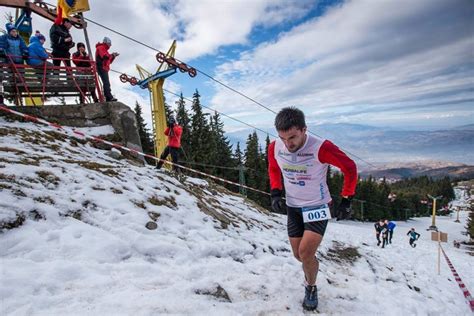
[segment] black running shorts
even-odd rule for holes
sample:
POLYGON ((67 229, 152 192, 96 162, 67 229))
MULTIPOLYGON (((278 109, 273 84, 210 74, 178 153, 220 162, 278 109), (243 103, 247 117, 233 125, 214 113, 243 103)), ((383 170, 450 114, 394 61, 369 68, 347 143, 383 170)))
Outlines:
POLYGON ((304 223, 301 208, 295 208, 287 206, 287 228, 289 237, 302 237, 305 230, 308 230, 319 234, 323 237, 328 223, 328 220, 319 221, 304 223))

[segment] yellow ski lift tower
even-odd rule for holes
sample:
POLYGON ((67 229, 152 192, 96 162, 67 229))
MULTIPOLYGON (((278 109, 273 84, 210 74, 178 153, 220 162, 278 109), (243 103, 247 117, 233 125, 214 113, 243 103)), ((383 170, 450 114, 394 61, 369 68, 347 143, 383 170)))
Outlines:
POLYGON ((167 124, 166 125, 167 120, 165 111, 164 100, 163 86, 166 78, 176 73, 178 68, 182 72, 187 72, 191 77, 195 77, 197 73, 195 68, 189 67, 184 63, 177 61, 174 57, 176 46, 176 41, 175 39, 166 54, 160 52, 155 56, 160 65, 155 74, 152 74, 139 65, 135 65, 138 71, 141 79, 140 81, 133 77, 129 77, 125 74, 121 74, 120 79, 123 83, 128 82, 132 85, 138 85, 143 89, 149 88, 151 96, 151 106, 153 134, 155 145, 155 156, 158 157, 166 146, 167 139, 164 134, 167 124))

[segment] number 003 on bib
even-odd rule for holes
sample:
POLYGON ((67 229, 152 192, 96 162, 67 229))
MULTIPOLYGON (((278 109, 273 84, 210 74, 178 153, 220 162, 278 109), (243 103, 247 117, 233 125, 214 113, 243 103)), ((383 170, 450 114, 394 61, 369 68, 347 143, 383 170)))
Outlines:
POLYGON ((308 207, 303 207, 302 210, 303 221, 306 223, 309 222, 313 222, 318 221, 327 220, 331 219, 331 216, 329 207, 326 203, 324 205, 308 207))

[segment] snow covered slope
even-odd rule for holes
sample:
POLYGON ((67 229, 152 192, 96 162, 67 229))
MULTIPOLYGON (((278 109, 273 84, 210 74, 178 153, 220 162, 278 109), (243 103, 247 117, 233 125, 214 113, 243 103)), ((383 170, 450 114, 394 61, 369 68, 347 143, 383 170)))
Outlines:
MULTIPOLYGON (((207 181, 192 178, 180 179, 151 167, 136 166, 127 160, 111 158, 106 150, 98 149, 81 140, 68 138, 46 127, 29 123, 9 122, 0 117, 0 224, 3 228, 0 234, 0 315, 157 315, 161 314, 212 315, 302 315, 303 277, 300 264, 292 257, 285 229, 286 217, 269 213, 247 200, 207 181), (145 226, 150 220, 157 224, 157 230, 149 230, 145 226)), ((318 255, 321 261, 318 281, 321 315, 470 315, 470 310, 443 258, 440 277, 436 273, 437 244, 430 241, 425 228, 430 225, 428 218, 398 223, 393 244, 384 249, 376 248, 372 223, 330 222, 318 255), (417 248, 409 248, 406 233, 410 227, 415 227, 422 235, 417 248)), ((464 250, 453 248, 450 242, 443 247, 470 290, 474 290, 473 259, 464 250)), ((454 218, 439 218, 436 224, 452 238, 460 240, 464 224, 454 223, 454 218)))

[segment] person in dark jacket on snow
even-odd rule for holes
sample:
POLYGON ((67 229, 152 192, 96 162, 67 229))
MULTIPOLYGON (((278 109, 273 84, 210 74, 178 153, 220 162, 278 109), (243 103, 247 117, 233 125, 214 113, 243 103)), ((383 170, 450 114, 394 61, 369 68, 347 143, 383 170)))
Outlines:
POLYGON ((42 66, 46 63, 48 67, 49 66, 53 66, 53 64, 45 60, 50 56, 49 55, 43 46, 46 40, 45 36, 38 31, 30 37, 30 43, 28 46, 29 55, 29 59, 27 60, 27 64, 31 66, 42 66))
MULTIPOLYGON (((172 116, 168 121, 168 126, 164 133, 168 138, 168 146, 166 146, 163 152, 160 157, 160 160, 157 165, 157 169, 160 169, 170 153, 171 155, 173 164, 177 164, 179 159, 179 152, 181 145, 182 126, 178 125, 172 116)), ((179 168, 173 165, 172 169, 175 171, 179 171, 179 168)))
MULTIPOLYGON (((73 53, 72 58, 73 63, 78 67, 83 68, 90 68, 91 66, 91 60, 89 54, 88 55, 86 51, 85 44, 80 42, 76 44, 77 50, 77 51, 73 53)), ((80 102, 82 105, 85 101, 85 97, 82 95, 86 95, 86 91, 82 91, 84 92, 79 96, 80 102)), ((95 91, 93 91, 91 93, 94 101, 96 104, 98 101, 95 91)))
POLYGON ((28 48, 24 40, 20 37, 18 32, 15 26, 11 23, 7 23, 6 26, 7 33, 1 36, 0 37, 0 63, 8 63, 12 62, 15 64, 24 64, 24 59, 28 59, 28 48), (9 54, 10 58, 7 57, 9 54))
POLYGON ((96 54, 95 54, 97 66, 97 71, 102 81, 103 85, 104 94, 107 101, 117 101, 117 99, 112 96, 109 77, 110 65, 115 59, 119 54, 115 52, 110 55, 109 50, 112 44, 111 39, 105 36, 102 43, 96 44, 96 54))
POLYGON ((50 30, 50 34, 51 46, 53 50, 52 53, 53 58, 62 58, 53 60, 54 66, 60 66, 62 59, 67 67, 71 67, 70 56, 70 49, 75 46, 75 44, 69 31, 72 26, 72 24, 69 19, 62 19, 61 24, 53 24, 50 30))
POLYGON ((380 236, 384 229, 384 222, 381 218, 379 221, 374 224, 375 231, 377 242, 377 246, 380 246, 381 243, 380 236))
POLYGON ((409 243, 412 248, 416 247, 416 244, 414 242, 419 239, 420 235, 420 234, 415 231, 415 228, 411 228, 410 232, 409 230, 407 234, 408 236, 409 234, 410 238, 409 243))

